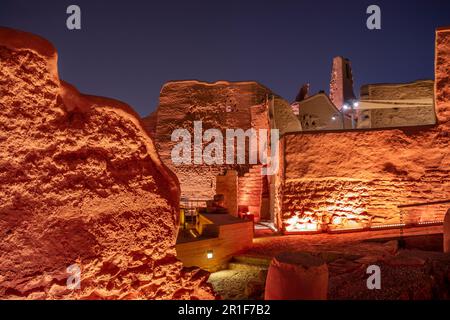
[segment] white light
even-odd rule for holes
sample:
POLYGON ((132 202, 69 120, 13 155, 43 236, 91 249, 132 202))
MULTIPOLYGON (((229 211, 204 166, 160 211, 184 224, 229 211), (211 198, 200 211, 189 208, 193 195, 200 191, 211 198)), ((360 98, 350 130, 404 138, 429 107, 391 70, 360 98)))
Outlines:
POLYGON ((334 116, 331 118, 334 122, 336 119, 336 117, 334 116))
POLYGON ((348 104, 344 104, 343 107, 344 110, 346 110, 350 107, 349 106, 348 104))
POLYGON ((424 222, 420 222, 417 224, 421 225, 425 225, 438 224, 442 224, 445 222, 443 221, 426 221, 424 222))
POLYGON ((346 231, 351 231, 364 230, 364 228, 362 227, 351 227, 349 228, 336 228, 332 229, 333 232, 346 231))
POLYGON ((356 108, 359 107, 359 102, 354 102, 353 106, 356 108))
POLYGON ((210 249, 207 253, 207 259, 212 259, 213 257, 213 251, 211 250, 210 249))
POLYGON ((372 226, 371 229, 376 229, 391 228, 404 227, 407 225, 405 224, 387 224, 385 225, 380 225, 372 226))

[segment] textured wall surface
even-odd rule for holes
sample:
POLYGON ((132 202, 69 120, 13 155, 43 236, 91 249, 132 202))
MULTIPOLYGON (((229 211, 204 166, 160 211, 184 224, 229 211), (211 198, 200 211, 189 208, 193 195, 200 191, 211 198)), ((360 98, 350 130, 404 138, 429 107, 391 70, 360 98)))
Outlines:
POLYGON ((326 94, 320 93, 308 98, 303 101, 298 103, 298 117, 300 120, 302 128, 306 131, 319 130, 333 130, 347 128, 351 128, 351 121, 346 117, 343 118, 338 109, 334 105, 326 94))
POLYGON ((234 216, 238 216, 238 179, 237 172, 233 170, 228 170, 225 175, 216 177, 216 193, 224 195, 224 205, 230 215, 234 216))
POLYGON ((250 171, 243 176, 238 178, 238 206, 248 209, 248 213, 255 215, 255 220, 258 221, 260 220, 261 211, 260 213, 261 206, 263 187, 263 178, 264 178, 261 174, 261 166, 255 166, 250 169, 250 171))
POLYGON ((361 98, 360 109, 365 109, 360 112, 358 124, 358 128, 381 128, 424 125, 430 125, 436 123, 434 100, 434 80, 422 80, 411 83, 397 84, 372 84, 361 86, 361 98))
POLYGON ((356 99, 353 91, 353 76, 350 61, 342 57, 338 56, 333 59, 330 87, 330 99, 338 109, 341 109, 346 101, 356 99))
POLYGON ((161 163, 153 144, 133 110, 125 104, 110 99, 81 95, 73 87, 60 81, 58 76, 56 50, 45 40, 26 33, 0 28, 0 294, 0 298, 60 299, 66 298, 95 299, 141 298, 145 299, 212 298, 210 288, 204 284, 207 276, 198 270, 186 270, 176 258, 175 245, 176 240, 179 188, 177 178, 161 163), (72 291, 66 287, 67 274, 66 268, 77 263, 81 269, 81 289, 72 291))
POLYGON ((411 83, 399 84, 373 84, 363 85, 361 88, 361 100, 407 100, 414 99, 433 98, 434 94, 434 80, 420 80, 411 83))
MULTIPOLYGON (((161 90, 159 107, 156 112, 156 129, 147 128, 155 133, 155 140, 159 154, 164 163, 175 172, 180 182, 182 195, 193 198, 211 198, 215 193, 216 175, 223 174, 226 169, 235 169, 241 174, 248 171, 249 165, 209 165, 205 164, 175 165, 171 158, 171 152, 176 143, 171 141, 172 132, 177 129, 187 129, 193 135, 194 121, 202 121, 203 127, 203 132, 209 129, 218 129, 225 135, 225 129, 241 129, 246 130, 255 126, 261 128, 264 124, 260 116, 267 113, 268 103, 267 99, 272 94, 270 90, 255 82, 239 82, 233 83, 222 81, 211 84, 197 81, 168 82, 161 90)), ((150 124, 153 120, 150 117, 143 120, 150 124)), ((203 146, 209 144, 204 142, 203 146)), ((224 152, 226 151, 224 143, 224 152)))
MULTIPOLYGON (((367 110, 366 114, 370 117, 370 123, 369 128, 389 128, 405 126, 432 125, 436 123, 435 109, 433 105, 425 105, 414 107, 397 108, 394 104, 391 108, 384 108, 367 110)), ((358 127, 363 127, 363 123, 358 127)))
MULTIPOLYGON (((442 29, 437 32, 436 55, 436 108, 439 124, 433 128, 406 128, 402 130, 383 130, 330 133, 306 133, 292 134, 284 136, 285 150, 285 177, 280 204, 281 208, 281 218, 286 229, 291 231, 315 229, 318 223, 323 223, 330 227, 360 227, 369 223, 376 224, 399 222, 399 212, 397 205, 450 199, 450 58, 450 29, 442 29)), ((422 212, 418 219, 424 220, 435 219, 437 214, 441 219, 445 212, 443 207, 422 212)))
POLYGON ((438 29, 436 35, 436 46, 435 69, 435 97, 438 110, 437 114, 438 120, 448 133, 450 128, 450 124, 448 120, 450 119, 450 27, 438 29))
POLYGON ((299 134, 286 136, 286 149, 285 153, 286 167, 286 178, 283 190, 283 213, 285 221, 295 215, 303 216, 308 222, 317 222, 323 216, 324 222, 339 226, 356 227, 360 222, 385 223, 398 222, 399 217, 396 205, 450 199, 450 157, 448 145, 450 138, 447 132, 441 127, 433 130, 423 130, 415 129, 335 133, 299 134), (313 216, 311 221, 307 215, 313 216))

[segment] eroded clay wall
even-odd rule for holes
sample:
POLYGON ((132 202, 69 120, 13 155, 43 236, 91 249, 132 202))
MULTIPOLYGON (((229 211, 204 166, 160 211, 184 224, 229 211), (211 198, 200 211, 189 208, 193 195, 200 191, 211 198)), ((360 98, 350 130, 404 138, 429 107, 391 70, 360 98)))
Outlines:
POLYGON ((227 209, 229 214, 233 216, 238 216, 238 179, 237 172, 233 170, 228 170, 225 175, 216 177, 216 194, 222 194, 224 197, 225 208, 227 209))
POLYGON ((342 108, 343 104, 349 100, 356 99, 353 90, 353 76, 350 62, 349 60, 339 56, 334 58, 333 62, 331 78, 330 87, 330 98, 333 103, 338 109, 342 108))
MULTIPOLYGON (((162 88, 160 96, 160 104, 156 113, 156 122, 155 139, 158 151, 164 163, 177 174, 181 186, 182 196, 191 198, 210 199, 216 192, 216 176, 224 174, 227 169, 235 169, 241 176, 249 170, 248 160, 245 165, 213 165, 203 164, 175 165, 171 158, 171 152, 176 143, 171 141, 172 132, 177 129, 188 129, 193 134, 194 121, 202 121, 203 132, 209 129, 219 129, 225 138, 226 129, 239 129, 262 128, 268 126, 264 118, 267 114, 268 104, 268 99, 272 94, 270 90, 255 82, 239 82, 233 83, 222 81, 211 84, 197 81, 178 81, 168 83, 162 88)), ((223 152, 226 152, 225 142, 223 152)))
POLYGON ((389 128, 405 126, 434 125, 436 122, 435 110, 434 105, 426 105, 414 107, 396 108, 386 108, 369 110, 370 120, 370 128, 389 128))
POLYGON ((429 125, 434 125, 436 121, 434 101, 434 80, 421 80, 412 83, 396 84, 372 84, 361 86, 361 101, 360 106, 362 110, 360 111, 358 127, 363 128, 389 128, 406 126, 429 125))
MULTIPOLYGON (((289 231, 312 229, 319 222, 331 227, 358 227, 370 224, 385 224, 399 222, 399 205, 450 199, 450 81, 449 77, 450 63, 450 29, 442 29, 437 32, 436 51, 436 108, 439 124, 431 129, 413 127, 400 130, 381 130, 332 133, 302 133, 286 135, 283 139, 285 156, 284 160, 285 170, 280 202, 283 227, 289 231)), ((441 213, 430 210, 418 217, 424 221, 435 218, 441 213)))
POLYGON ((434 80, 420 80, 411 83, 399 84, 371 84, 365 85, 361 87, 361 100, 409 100, 414 99, 433 98, 434 92, 434 80))
POLYGON ((145 132, 137 114, 126 104, 111 99, 82 95, 75 88, 59 80, 57 65, 57 52, 49 42, 34 35, 0 27, 0 291, 0 299, 156 299, 211 298, 213 293, 206 284, 207 274, 200 270, 185 270, 176 257, 175 246, 178 228, 178 213, 179 185, 173 173, 160 161, 152 140, 145 132), (68 277, 76 275, 80 271, 80 289, 66 286, 68 277))

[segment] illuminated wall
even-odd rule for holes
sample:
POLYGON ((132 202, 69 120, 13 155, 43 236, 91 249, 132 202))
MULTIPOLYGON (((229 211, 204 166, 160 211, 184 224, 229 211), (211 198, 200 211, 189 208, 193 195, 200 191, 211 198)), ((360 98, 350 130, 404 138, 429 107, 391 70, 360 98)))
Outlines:
POLYGON ((182 263, 176 259, 175 245, 178 231, 178 211, 179 187, 176 177, 161 162, 152 141, 145 132, 137 114, 126 104, 110 99, 83 95, 58 77, 56 49, 46 40, 28 33, 0 27, 0 218, 0 299, 182 299, 215 298, 211 288, 205 283, 209 275, 198 269, 183 269, 182 263), (67 284, 78 275, 81 282, 78 290, 70 290, 67 284))
MULTIPOLYGON (((450 62, 450 29, 442 29, 437 31, 436 60, 436 110, 439 124, 433 127, 411 127, 402 129, 307 133, 303 132, 287 134, 283 138, 283 171, 280 176, 281 193, 277 198, 280 209, 279 218, 285 231, 312 231, 322 228, 356 228, 382 224, 398 223, 400 215, 399 205, 450 199, 450 82, 449 78, 450 62)), ((445 212, 442 207, 428 210, 417 216, 420 221, 440 219, 445 212)))
MULTIPOLYGON (((209 129, 219 129, 225 137, 226 129, 246 129, 264 127, 260 116, 266 114, 267 104, 267 97, 272 94, 270 90, 255 82, 231 82, 221 81, 214 83, 210 83, 195 81, 177 81, 164 84, 160 96, 160 103, 156 112, 144 120, 148 130, 155 140, 158 152, 162 160, 177 176, 180 182, 182 195, 184 197, 206 199, 212 198, 216 192, 216 176, 224 174, 227 169, 235 169, 241 176, 251 168, 248 164, 240 165, 214 165, 200 164, 174 165, 171 159, 171 151, 177 143, 171 141, 172 132, 177 129, 187 129, 193 133, 194 121, 202 121, 203 127, 203 132, 209 129)), ((226 151, 224 139, 224 152, 226 151)))

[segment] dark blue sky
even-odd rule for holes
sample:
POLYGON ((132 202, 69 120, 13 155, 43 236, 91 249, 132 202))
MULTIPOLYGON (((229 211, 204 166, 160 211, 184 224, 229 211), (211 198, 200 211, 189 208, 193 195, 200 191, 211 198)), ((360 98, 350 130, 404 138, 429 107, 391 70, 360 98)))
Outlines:
POLYGON ((357 88, 366 83, 387 82, 403 82, 433 77, 434 50, 434 31, 437 26, 450 25, 450 0, 344 0, 340 1, 310 0, 178 0, 151 1, 45 0, 0 0, 0 25, 16 28, 38 34, 50 40, 59 50, 59 65, 61 78, 73 84, 82 92, 116 98, 129 104, 142 115, 147 115, 157 107, 160 87, 169 80, 196 79, 207 81, 226 80, 256 80, 289 100, 293 100, 301 83, 310 82, 312 91, 328 90, 332 57, 341 54, 352 61, 357 88), (66 7, 71 4, 78 4, 82 10, 82 31, 69 31, 66 27, 66 7), (382 10, 382 31, 371 31, 366 28, 366 8, 371 4, 378 4, 382 10))

